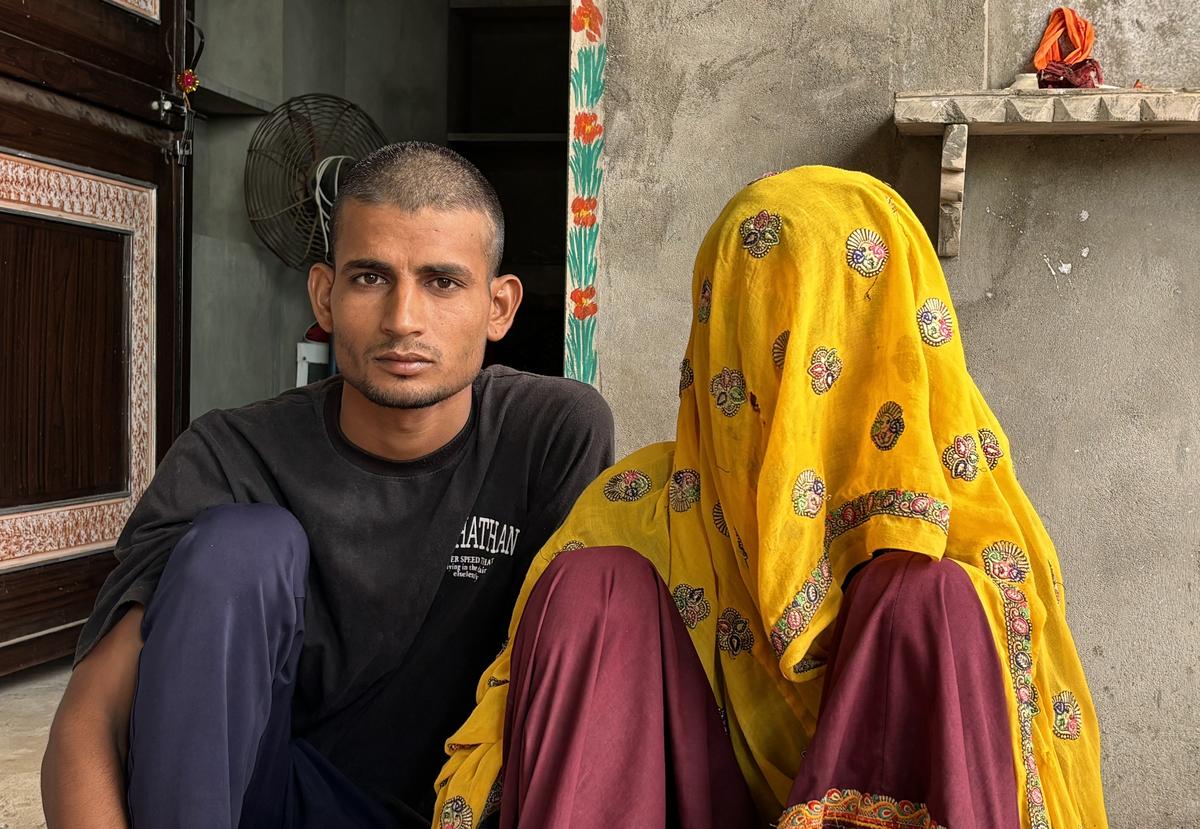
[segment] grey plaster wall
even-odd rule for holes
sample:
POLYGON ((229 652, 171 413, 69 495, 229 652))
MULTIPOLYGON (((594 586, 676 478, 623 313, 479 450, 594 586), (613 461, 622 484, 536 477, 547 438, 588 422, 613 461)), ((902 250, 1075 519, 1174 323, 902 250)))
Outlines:
MULTIPOLYGON (((197 0, 197 18, 208 39, 200 70, 202 81, 276 105, 295 95, 320 92, 345 97, 367 110, 391 140, 414 137, 441 140, 445 133, 446 6, 445 0, 197 0)), ((243 171, 247 147, 260 118, 222 116, 199 121, 196 132, 193 189, 191 413, 195 416, 215 407, 232 407, 275 395, 295 383, 295 346, 312 320, 305 284, 306 274, 286 268, 257 238, 246 216, 243 192, 243 171)))
POLYGON ((195 11, 197 23, 205 33, 206 41, 200 72, 202 76, 264 100, 275 100, 278 96, 283 67, 280 61, 283 45, 285 3, 281 0, 256 0, 252 2, 237 2, 233 0, 197 0, 195 11))
MULTIPOLYGON (((1194 191, 1200 180, 1200 137, 976 138, 970 143, 962 257, 945 264, 973 374, 1006 426, 1021 478, 1059 547, 1064 563, 1069 615, 1102 722, 1108 812, 1116 829, 1200 826, 1200 635, 1200 517, 1195 502, 1200 489, 1200 397, 1195 378, 1200 362, 1200 261, 1190 243, 1200 222, 1194 191)), ((778 0, 748 8, 730 0, 609 0, 605 213, 601 242, 600 386, 615 410, 621 451, 673 436, 678 364, 688 331, 690 265, 703 234, 730 194, 763 172, 813 162, 864 169, 895 184, 929 225, 935 218, 938 139, 900 139, 891 128, 891 95, 900 90, 1002 86, 1025 67, 1053 4, 972 0, 866 0, 856 3, 778 0), (629 347, 651 335, 661 348, 629 347)), ((1076 4, 1099 26, 1096 54, 1115 82, 1200 86, 1196 4, 1097 2, 1076 4)))
POLYGON ((302 273, 287 268, 257 238, 245 215, 242 175, 246 149, 259 119, 238 117, 214 119, 198 123, 195 140, 193 208, 190 408, 194 417, 213 408, 228 408, 268 397, 295 384, 295 345, 312 319, 302 273))
POLYGON ((448 0, 346 0, 346 95, 369 111, 392 140, 420 139, 444 142, 446 130, 446 92, 448 0))
MULTIPOLYGON (((347 93, 346 45, 347 41, 347 12, 344 0, 284 0, 282 59, 280 66, 283 72, 280 100, 307 93, 321 93, 343 96, 347 93)), ((350 97, 362 106, 367 104, 350 97)))

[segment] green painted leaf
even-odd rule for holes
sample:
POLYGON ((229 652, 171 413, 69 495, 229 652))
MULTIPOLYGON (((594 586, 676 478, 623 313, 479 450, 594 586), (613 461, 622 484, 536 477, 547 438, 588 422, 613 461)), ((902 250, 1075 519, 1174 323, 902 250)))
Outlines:
POLYGON ((595 108, 603 95, 604 87, 604 73, 607 55, 607 49, 605 43, 580 48, 576 55, 576 64, 571 73, 571 83, 573 100, 577 108, 589 110, 595 108))

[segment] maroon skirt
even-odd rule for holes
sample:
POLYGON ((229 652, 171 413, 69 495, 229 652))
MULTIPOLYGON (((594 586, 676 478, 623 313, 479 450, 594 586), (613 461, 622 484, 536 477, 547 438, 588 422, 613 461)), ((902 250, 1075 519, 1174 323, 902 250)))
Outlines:
MULTIPOLYGON (((761 827, 706 677, 671 595, 650 563, 626 547, 576 550, 555 560, 534 588, 514 640, 504 739, 505 767, 497 799, 501 829, 684 827, 690 829, 761 827)), ((878 556, 853 577, 839 612, 816 731, 797 776, 779 828, 852 827, 876 829, 1018 829, 1017 795, 1004 683, 991 632, 969 577, 957 564, 899 551, 878 556)))
POLYGON ((500 826, 504 829, 597 829, 673 827, 692 829, 737 829, 759 825, 703 669, 673 599, 650 562, 628 548, 595 548, 571 552, 552 563, 533 589, 513 643, 511 677, 506 716, 500 826))
POLYGON ((1020 826, 1012 742, 1004 680, 990 627, 970 578, 959 565, 914 553, 896 552, 879 555, 854 576, 845 595, 837 622, 816 730, 791 791, 780 829, 823 827, 908 827, 960 829, 1016 829, 1020 826))

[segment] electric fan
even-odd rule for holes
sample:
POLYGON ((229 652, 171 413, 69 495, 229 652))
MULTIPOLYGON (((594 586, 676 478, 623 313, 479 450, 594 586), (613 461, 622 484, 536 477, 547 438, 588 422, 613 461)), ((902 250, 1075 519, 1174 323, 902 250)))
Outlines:
POLYGON ((289 99, 266 116, 253 134, 247 154, 244 176, 245 199, 249 219, 258 237, 288 266, 305 270, 314 263, 331 260, 329 222, 340 176, 355 162, 386 143, 385 135, 365 111, 349 101, 330 95, 310 94, 289 99))

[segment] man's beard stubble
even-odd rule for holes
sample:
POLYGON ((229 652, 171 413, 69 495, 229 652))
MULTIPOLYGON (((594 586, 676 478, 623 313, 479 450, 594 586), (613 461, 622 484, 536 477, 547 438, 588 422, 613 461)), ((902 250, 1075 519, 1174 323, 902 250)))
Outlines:
MULTIPOLYGON (((446 385, 424 390, 386 389, 368 380, 365 367, 359 374, 357 364, 355 373, 348 373, 342 368, 343 379, 367 399, 376 405, 387 408, 413 410, 432 407, 457 394, 472 383, 481 366, 482 359, 480 365, 460 382, 454 381, 446 385)), ((412 351, 431 358, 437 365, 441 365, 442 354, 438 349, 427 346, 412 348, 392 343, 371 352, 385 353, 392 351, 412 351)), ((369 364, 375 358, 369 354, 363 359, 363 364, 369 364)))
POLYGON ((438 404, 458 393, 471 384, 473 378, 468 379, 456 388, 452 386, 444 386, 422 391, 386 390, 363 378, 357 378, 344 375, 344 379, 367 399, 377 405, 388 408, 412 410, 427 408, 438 404))

